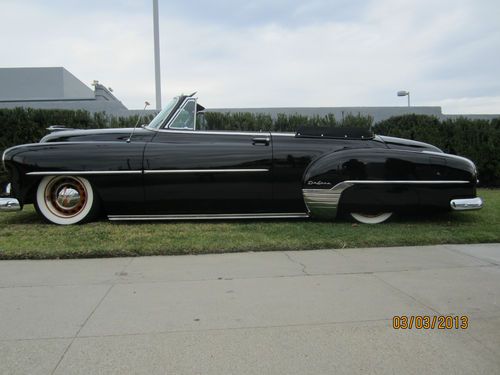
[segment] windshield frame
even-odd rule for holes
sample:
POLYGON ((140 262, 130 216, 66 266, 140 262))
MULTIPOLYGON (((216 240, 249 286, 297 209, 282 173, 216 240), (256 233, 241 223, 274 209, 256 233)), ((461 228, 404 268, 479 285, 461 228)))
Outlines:
POLYGON ((163 129, 185 100, 186 96, 182 95, 173 98, 169 102, 150 122, 145 128, 152 130, 156 130, 163 129))

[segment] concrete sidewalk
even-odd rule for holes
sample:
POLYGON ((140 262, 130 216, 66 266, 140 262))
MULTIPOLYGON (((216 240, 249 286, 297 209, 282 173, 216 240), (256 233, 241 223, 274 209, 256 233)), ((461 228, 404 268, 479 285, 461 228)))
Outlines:
POLYGON ((452 245, 421 247, 355 249, 163 257, 35 261, 0 261, 0 374, 125 374, 130 373, 153 374, 420 374, 500 374, 500 244, 483 245, 452 245), (463 330, 394 330, 391 317, 405 315, 449 315, 468 315, 470 328, 463 330))

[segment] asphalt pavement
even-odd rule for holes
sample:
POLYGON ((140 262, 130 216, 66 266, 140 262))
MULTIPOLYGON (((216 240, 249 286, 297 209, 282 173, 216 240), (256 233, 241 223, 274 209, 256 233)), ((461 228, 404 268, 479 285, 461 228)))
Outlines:
POLYGON ((187 256, 0 262, 0 374, 375 374, 500 374, 500 244, 466 245, 246 253, 187 256), (416 325, 425 317, 467 317, 467 324, 462 328, 393 329, 393 316, 406 317, 416 325))

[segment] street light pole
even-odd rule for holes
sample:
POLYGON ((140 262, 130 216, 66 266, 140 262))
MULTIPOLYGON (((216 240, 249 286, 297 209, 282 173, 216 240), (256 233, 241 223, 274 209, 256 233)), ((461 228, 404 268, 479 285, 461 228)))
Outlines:
POLYGON ((155 79, 156 101, 156 109, 160 111, 162 106, 161 101, 161 88, 160 65, 160 58, 159 35, 159 27, 158 4, 158 0, 153 0, 153 13, 154 35, 154 48, 155 70, 155 79))
POLYGON ((410 107, 410 93, 411 92, 407 91, 402 90, 397 92, 397 96, 403 97, 401 96, 407 96, 408 103, 408 107, 410 107))

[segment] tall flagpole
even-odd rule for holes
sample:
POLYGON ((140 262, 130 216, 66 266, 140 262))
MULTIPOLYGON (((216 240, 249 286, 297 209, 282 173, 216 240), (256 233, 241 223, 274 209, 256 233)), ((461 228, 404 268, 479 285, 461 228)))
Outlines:
POLYGON ((153 0, 153 12, 154 34, 154 46, 155 68, 155 79, 156 101, 156 109, 160 111, 162 106, 161 103, 161 88, 160 65, 160 58, 159 35, 159 28, 158 5, 158 0, 153 0))

